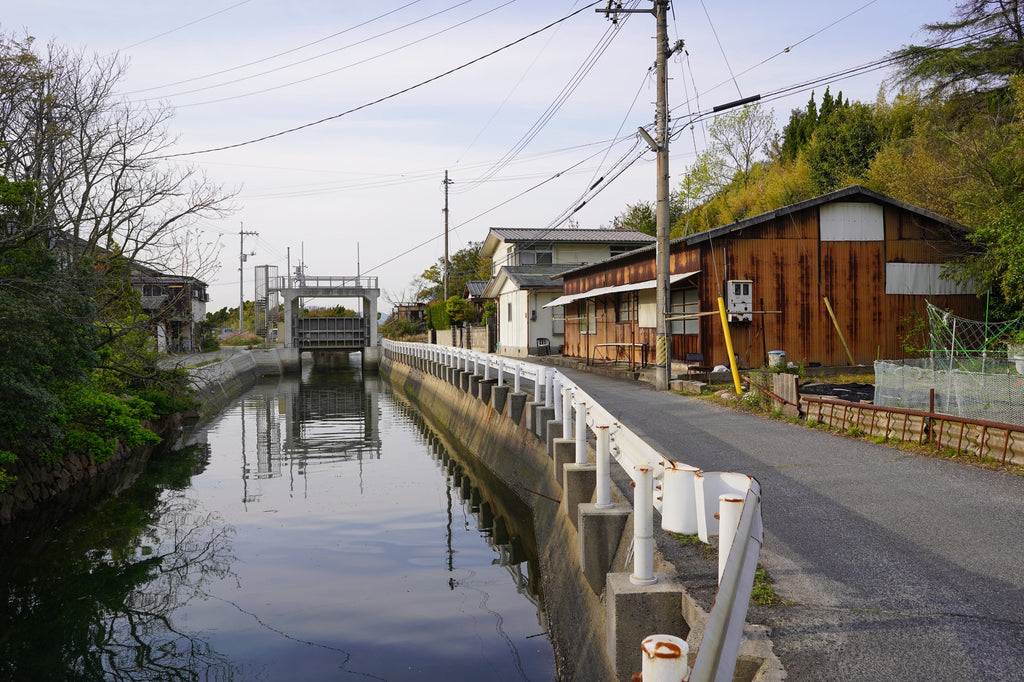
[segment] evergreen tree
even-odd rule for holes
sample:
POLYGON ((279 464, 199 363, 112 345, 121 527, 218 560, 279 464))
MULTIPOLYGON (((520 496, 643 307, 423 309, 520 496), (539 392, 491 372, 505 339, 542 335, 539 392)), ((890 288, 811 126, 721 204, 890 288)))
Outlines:
POLYGON ((923 30, 932 36, 924 45, 911 45, 893 53, 900 69, 897 81, 906 85, 926 87, 931 96, 937 97, 951 93, 984 92, 1005 87, 1013 74, 1024 70, 1024 7, 1019 0, 965 0, 957 5, 951 20, 924 25, 923 30))

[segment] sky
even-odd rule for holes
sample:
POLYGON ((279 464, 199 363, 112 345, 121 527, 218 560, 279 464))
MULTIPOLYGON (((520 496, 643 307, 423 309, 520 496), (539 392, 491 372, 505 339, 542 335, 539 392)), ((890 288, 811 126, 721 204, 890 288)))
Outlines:
MULTIPOLYGON (((177 138, 167 162, 193 166, 236 196, 232 215, 199 224, 204 239, 221 245, 218 268, 208 276, 211 310, 238 305, 240 248, 246 253, 241 279, 244 298, 253 298, 254 265, 303 266, 309 276, 377 276, 382 295, 378 310, 415 297, 414 279, 444 255, 445 174, 447 170, 449 253, 484 239, 490 227, 605 227, 630 204, 656 198, 655 154, 644 152, 636 128, 654 123, 655 16, 648 13, 621 15, 615 24, 594 9, 607 4, 567 0, 186 0, 160 3, 119 0, 35 0, 8 4, 0 14, 0 31, 102 55, 116 53, 128 63, 117 93, 129 100, 173 107, 169 130, 177 138)), ((819 101, 826 86, 852 100, 873 102, 891 73, 882 67, 850 77, 838 75, 869 64, 906 45, 925 42, 920 26, 949 18, 955 5, 945 0, 794 0, 675 0, 669 15, 669 42, 685 44, 669 61, 669 103, 675 134, 669 150, 673 188, 705 144, 712 107, 760 93, 782 129, 792 109, 805 106, 814 90, 819 101)), ((627 0, 623 6, 650 9, 652 0, 627 0)))

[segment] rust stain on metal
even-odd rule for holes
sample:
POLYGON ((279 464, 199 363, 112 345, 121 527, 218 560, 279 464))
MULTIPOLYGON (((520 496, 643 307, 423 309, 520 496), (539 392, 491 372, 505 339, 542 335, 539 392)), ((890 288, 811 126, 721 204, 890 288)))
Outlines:
POLYGON ((666 641, 659 640, 654 642, 643 642, 644 652, 651 658, 673 659, 680 658, 683 654, 681 647, 674 643, 666 641), (653 649, 649 646, 654 643, 653 649))

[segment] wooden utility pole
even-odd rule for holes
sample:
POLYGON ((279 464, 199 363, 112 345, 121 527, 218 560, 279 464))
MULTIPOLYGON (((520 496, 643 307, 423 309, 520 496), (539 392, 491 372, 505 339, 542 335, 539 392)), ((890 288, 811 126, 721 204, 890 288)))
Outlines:
POLYGON ((443 300, 447 302, 449 295, 449 231, 448 186, 453 183, 449 179, 448 172, 446 169, 443 182, 444 186, 444 206, 443 210, 444 218, 444 240, 443 285, 443 300))
MULTIPOLYGON (((246 259, 247 255, 244 251, 244 238, 246 235, 255 236, 259 233, 252 231, 244 231, 242 223, 240 228, 239 235, 240 235, 239 274, 240 295, 239 302, 239 322, 238 333, 242 334, 244 330, 244 319, 243 315, 244 303, 244 290, 243 265, 246 259)), ((255 255, 253 251, 249 255, 255 255)))
POLYGON ((606 8, 595 10, 604 14, 615 22, 619 13, 654 13, 656 20, 656 65, 657 97, 655 117, 656 138, 652 140, 646 130, 640 129, 641 134, 657 155, 656 251, 656 302, 657 312, 656 335, 656 366, 655 385, 658 390, 666 390, 670 387, 671 365, 671 342, 669 313, 671 305, 669 254, 670 211, 669 170, 669 151, 667 61, 669 56, 682 46, 681 40, 671 50, 668 45, 667 26, 667 14, 671 0, 653 0, 653 9, 623 9, 611 1, 606 8))

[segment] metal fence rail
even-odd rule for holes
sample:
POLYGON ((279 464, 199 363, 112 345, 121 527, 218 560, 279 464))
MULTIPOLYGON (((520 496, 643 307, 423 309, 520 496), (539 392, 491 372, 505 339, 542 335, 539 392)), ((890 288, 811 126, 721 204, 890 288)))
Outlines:
POLYGON ((428 372, 437 367, 454 368, 502 386, 510 383, 514 392, 524 393, 528 383, 534 403, 554 409, 555 421, 562 422, 563 438, 575 440, 576 464, 597 464, 596 506, 611 506, 610 462, 615 460, 630 477, 635 485, 633 508, 634 529, 633 568, 629 581, 636 585, 649 585, 658 581, 654 574, 654 510, 662 514, 662 528, 672 532, 698 535, 705 543, 719 537, 719 587, 690 680, 731 680, 763 537, 760 484, 750 475, 731 472, 709 472, 669 459, 629 429, 577 384, 556 369, 531 362, 452 347, 382 340, 382 344, 384 358, 428 372), (595 445, 595 462, 589 462, 587 445, 592 439, 595 445))

